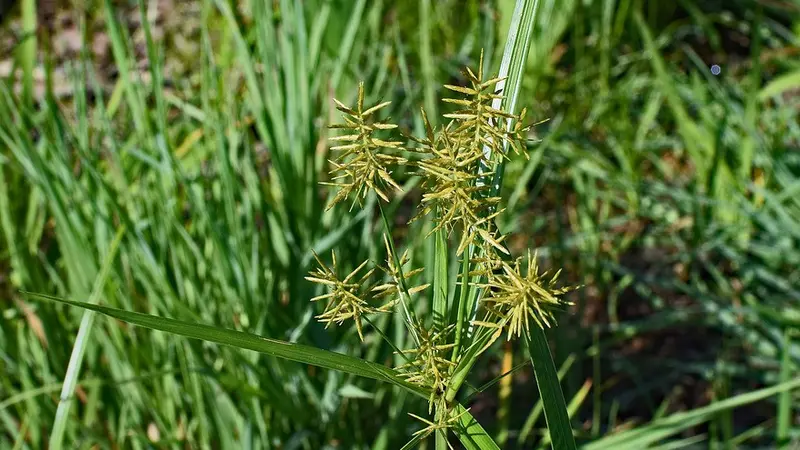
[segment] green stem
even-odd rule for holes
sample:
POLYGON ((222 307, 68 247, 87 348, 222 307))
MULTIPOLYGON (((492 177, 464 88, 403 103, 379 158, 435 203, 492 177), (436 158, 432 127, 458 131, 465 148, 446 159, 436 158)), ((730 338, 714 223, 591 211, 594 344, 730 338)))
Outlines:
MULTIPOLYGON (((446 434, 446 430, 437 430, 435 433, 435 450, 448 450, 448 443, 446 434)), ((437 415, 439 414, 437 411, 437 415)))
POLYGON ((34 83, 33 74, 36 61, 37 41, 36 31, 37 27, 37 13, 36 15, 37 3, 35 0, 22 0, 21 9, 21 14, 24 40, 20 46, 21 58, 21 63, 23 75, 23 102, 28 107, 33 106, 33 85, 34 83))
MULTIPOLYGON (((498 76, 505 79, 497 84, 496 90, 502 90, 504 97, 493 101, 492 107, 514 114, 516 107, 529 48, 539 0, 517 0, 511 22, 498 76)), ((468 361, 460 365, 462 369, 458 377, 454 377, 448 387, 447 400, 452 400, 466 378, 466 375, 477 360, 478 353, 473 352, 468 361)), ((462 326, 467 319, 465 314, 477 311, 481 289, 474 292, 473 302, 461 301, 459 305, 459 320, 456 326, 462 326)), ((499 157, 488 196, 493 197, 499 193, 504 169, 504 160, 499 157)), ((493 156, 489 147, 485 145, 484 152, 488 161, 492 161, 493 156)), ((458 347, 460 352, 464 341, 464 331, 462 328, 461 335, 457 334, 456 339, 460 339, 458 347)), ((507 123, 507 130, 513 125, 510 119, 507 123)), ((504 142, 504 150, 507 150, 507 142, 504 142)))
POLYGON ((448 258, 448 251, 447 232, 444 230, 439 230, 434 233, 434 252, 433 305, 433 316, 434 324, 437 329, 442 330, 448 325, 448 271, 449 267, 448 258))
POLYGON ((461 282, 457 312, 454 346, 451 361, 456 362, 461 354, 462 346, 465 339, 465 329, 468 327, 467 318, 468 311, 467 310, 469 294, 469 281, 470 259, 472 251, 472 246, 469 246, 462 255, 462 263, 461 282))
POLYGON ((365 321, 373 328, 394 351, 404 359, 406 363, 413 364, 414 362, 408 356, 408 355, 396 346, 380 327, 379 327, 366 316, 362 316, 365 321))
POLYGON ((398 293, 401 305, 405 316, 406 324, 416 344, 420 345, 420 340, 415 326, 419 323, 413 311, 408 306, 410 299, 410 295, 406 284, 405 279, 399 258, 393 244, 391 229, 389 222, 379 200, 378 205, 385 231, 390 253, 389 257, 393 259, 394 263, 397 268, 397 273, 398 293))
MULTIPOLYGON (((68 365, 50 437, 50 450, 57 450, 62 448, 62 443, 69 415, 69 412, 83 359, 89 342, 95 316, 95 311, 85 311, 81 321, 78 333, 68 365)), ((111 270, 112 264, 115 257, 124 232, 124 227, 121 227, 112 242, 96 280, 88 303, 93 304, 98 303, 111 270)))

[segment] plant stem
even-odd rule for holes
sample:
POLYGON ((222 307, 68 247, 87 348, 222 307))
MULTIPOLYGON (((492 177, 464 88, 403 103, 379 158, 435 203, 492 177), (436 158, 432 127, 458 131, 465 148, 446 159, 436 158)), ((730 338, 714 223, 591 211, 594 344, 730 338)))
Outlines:
MULTIPOLYGON (((56 450, 62 448, 62 442, 73 397, 84 355, 87 347, 95 316, 95 311, 85 311, 82 318, 79 329, 67 369, 50 437, 50 450, 56 450)), ((88 303, 93 304, 97 303, 110 273, 111 267, 124 232, 124 227, 121 227, 112 242, 96 280, 88 303)))
MULTIPOLYGON (((503 98, 493 100, 492 107, 514 114, 520 90, 525 64, 530 47, 530 41, 538 7, 538 0, 517 0, 511 22, 498 76, 505 79, 496 84, 496 91, 502 90, 503 98)), ((459 320, 456 326, 462 326, 477 310, 477 306, 480 299, 480 290, 475 290, 472 300, 462 298, 459 304, 459 320)), ((492 197, 497 196, 501 185, 504 166, 504 161, 499 157, 488 196, 492 197)), ((448 397, 452 399, 466 377, 453 380, 448 389, 448 397)), ((466 337, 463 330, 455 336, 458 341, 456 346, 459 350, 465 347, 466 337)), ((484 146, 484 152, 487 161, 491 161, 492 157, 491 150, 488 146, 484 146)), ((474 354, 471 361, 467 362, 469 368, 474 364, 479 354, 474 354)), ((479 250, 471 245, 468 251, 473 254, 479 250)), ((509 119, 507 127, 513 126, 509 119)), ((481 184, 485 182, 479 179, 477 183, 481 184)), ((486 167, 480 171, 489 171, 486 167)), ((462 281, 466 286, 468 281, 462 281)), ((508 145, 505 141, 504 147, 508 145)))
POLYGON ((21 16, 22 20, 24 41, 20 46, 21 58, 21 63, 23 75, 23 102, 28 107, 32 107, 33 103, 33 72, 36 61, 37 41, 36 31, 37 27, 37 2, 34 0, 22 0, 21 9, 21 16))
POLYGON ((433 290, 433 316, 434 324, 437 329, 442 330, 446 327, 450 319, 448 304, 448 277, 449 273, 447 232, 444 230, 439 230, 434 233, 435 244, 434 266, 433 290))
POLYGON ((469 281, 470 259, 472 252, 471 244, 464 252, 462 256, 462 263, 461 282, 458 302, 457 305, 457 313, 454 346, 451 361, 456 362, 461 354, 463 343, 465 338, 464 334, 468 326, 466 308, 468 304, 470 285, 469 281))
POLYGON ((378 205, 382 220, 390 253, 388 257, 392 258, 397 269, 397 273, 398 293, 403 310, 407 326, 416 344, 419 345, 420 341, 416 328, 416 324, 419 323, 413 311, 408 306, 410 299, 410 295, 405 282, 405 277, 403 273, 399 258, 393 244, 391 230, 388 219, 379 200, 378 205))
MULTIPOLYGON (((497 419, 499 431, 496 440, 500 446, 505 446, 507 442, 509 434, 509 417, 511 400, 512 386, 512 377, 509 376, 502 379, 500 384, 498 396, 500 404, 497 415, 497 419)), ((513 366, 513 349, 510 341, 503 342, 503 356, 501 373, 506 373, 511 371, 513 366)))

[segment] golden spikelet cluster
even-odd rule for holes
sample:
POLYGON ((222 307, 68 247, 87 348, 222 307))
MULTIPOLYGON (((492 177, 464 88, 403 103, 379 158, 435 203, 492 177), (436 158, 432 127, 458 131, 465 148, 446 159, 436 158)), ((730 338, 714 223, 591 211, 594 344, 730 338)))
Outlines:
POLYGON ((482 157, 481 151, 469 153, 455 145, 449 133, 451 126, 443 128, 433 140, 425 140, 419 150, 426 153, 428 157, 416 163, 424 177, 423 186, 424 190, 420 211, 417 218, 434 211, 436 212, 436 224, 431 233, 444 229, 450 234, 459 224, 464 231, 457 249, 457 254, 461 254, 468 244, 473 243, 478 235, 501 248, 494 235, 485 229, 485 225, 490 224, 499 212, 491 212, 499 202, 499 197, 487 197, 489 186, 479 184, 480 179, 491 174, 487 172, 480 172, 479 162, 482 157))
MULTIPOLYGON (((499 109, 503 78, 484 78, 483 55, 476 72, 466 69, 468 87, 445 85, 445 89, 460 95, 442 101, 458 106, 458 111, 443 115, 450 121, 435 130, 422 110, 425 137, 409 137, 417 144, 407 150, 416 155, 413 162, 401 156, 406 149, 400 143, 380 136, 396 128, 393 124, 375 119, 376 113, 390 103, 386 102, 364 108, 364 83, 359 84, 357 105, 352 109, 335 100, 337 109, 344 114, 344 123, 331 127, 345 130, 345 134, 330 139, 338 144, 331 149, 339 153, 331 162, 332 186, 339 188, 328 208, 351 197, 359 204, 371 190, 382 200, 389 201, 388 191, 401 189, 391 176, 394 165, 413 166, 422 178, 423 195, 416 219, 431 214, 434 225, 432 232, 461 233, 455 253, 460 256, 471 245, 468 278, 475 281, 462 280, 462 288, 468 282, 481 291, 482 320, 473 320, 472 324, 490 329, 481 342, 480 354, 506 331, 508 339, 530 333, 531 323, 544 329, 555 323, 554 312, 570 304, 561 297, 573 288, 556 286, 560 272, 541 272, 535 254, 527 253, 527 265, 521 257, 511 262, 494 219, 502 212, 496 186, 492 186, 498 165, 510 150, 524 155, 524 109, 518 116, 499 109)), ((328 325, 352 319, 363 341, 362 319, 365 315, 387 312, 399 302, 404 306, 407 325, 417 346, 402 353, 407 362, 396 368, 405 379, 429 392, 429 413, 436 411, 434 421, 413 415, 426 425, 414 435, 424 436, 456 426, 464 412, 459 413, 452 402, 447 401, 457 391, 461 381, 452 386, 454 369, 464 355, 451 340, 453 326, 428 328, 413 315, 413 307, 406 303, 410 296, 427 288, 428 284, 411 287, 409 280, 422 272, 423 268, 404 270, 410 259, 407 251, 398 257, 389 241, 388 221, 383 220, 388 232, 383 236, 387 253, 386 266, 377 266, 383 273, 384 282, 370 283, 376 268, 366 270, 366 261, 342 279, 338 278, 335 255, 330 269, 318 258, 319 267, 306 279, 328 286, 329 292, 312 300, 327 300, 325 311, 316 318, 328 325)))
POLYGON ((447 358, 450 350, 455 346, 447 343, 447 338, 454 327, 450 326, 442 330, 428 329, 417 323, 415 327, 419 338, 419 345, 415 348, 403 351, 403 355, 407 358, 409 362, 397 368, 408 381, 431 391, 429 399, 429 413, 433 411, 437 401, 443 401, 448 382, 455 364, 447 358))
POLYGON ((333 182, 321 183, 338 187, 338 192, 328 206, 327 209, 353 195, 353 204, 362 201, 370 190, 375 192, 383 201, 388 201, 387 191, 392 188, 402 190, 392 177, 390 166, 405 164, 407 160, 391 153, 402 150, 400 142, 381 139, 376 135, 380 132, 395 129, 397 125, 374 119, 378 111, 391 103, 386 102, 364 109, 364 85, 362 81, 359 85, 356 109, 351 109, 335 99, 336 108, 344 114, 344 123, 332 125, 331 128, 346 130, 345 134, 330 138, 331 141, 341 143, 330 149, 339 153, 335 159, 329 161, 332 167, 331 173, 333 182))
POLYGON ((519 153, 523 129, 521 122, 525 114, 513 115, 493 107, 492 102, 503 97, 494 91, 503 78, 483 79, 483 62, 482 55, 477 74, 468 68, 466 74, 472 86, 468 87, 445 85, 448 90, 462 94, 466 98, 446 98, 442 101, 462 106, 460 110, 444 116, 452 120, 435 134, 423 110, 423 120, 426 130, 426 138, 419 139, 413 138, 420 146, 414 150, 424 155, 416 164, 423 178, 424 193, 420 212, 417 217, 435 212, 436 216, 433 232, 443 229, 450 233, 458 226, 463 230, 457 250, 459 256, 469 244, 489 244, 498 251, 507 253, 501 242, 503 238, 494 227, 494 219, 503 211, 496 211, 500 198, 488 195, 492 187, 485 181, 493 177, 493 158, 505 158, 508 147, 519 153), (509 119, 513 124, 508 131, 509 119))
POLYGON ((492 103, 503 98, 498 84, 504 81, 504 77, 497 77, 486 80, 483 79, 483 54, 481 54, 477 75, 468 67, 465 72, 472 86, 468 87, 445 85, 448 90, 463 94, 466 98, 443 98, 444 102, 455 104, 464 107, 460 110, 443 116, 454 120, 457 126, 452 133, 456 136, 465 140, 461 142, 469 153, 476 153, 480 150, 480 161, 487 165, 491 165, 490 159, 495 155, 507 158, 506 144, 517 153, 521 153, 521 142, 524 142, 523 133, 528 129, 522 125, 525 115, 525 108, 518 116, 494 107, 492 103), (510 120, 513 125, 509 129, 508 124, 510 120))
POLYGON ((482 302, 488 313, 487 320, 473 322, 478 325, 501 330, 506 329, 508 334, 507 339, 521 336, 523 331, 528 335, 531 321, 541 328, 550 327, 555 321, 554 312, 572 304, 559 297, 576 288, 572 287, 557 287, 560 270, 551 275, 548 271, 541 273, 535 252, 532 256, 529 250, 526 268, 523 272, 522 257, 518 258, 511 264, 505 261, 495 263, 500 269, 486 274, 487 282, 475 284, 487 290, 482 302))
MULTIPOLYGON (((376 272, 375 268, 364 271, 369 261, 363 262, 342 279, 339 278, 335 252, 332 252, 332 262, 329 268, 315 253, 313 254, 319 266, 304 279, 326 286, 330 292, 310 299, 314 301, 327 300, 324 312, 315 317, 321 322, 326 324, 326 328, 334 323, 340 325, 348 320, 354 320, 360 340, 364 341, 362 318, 368 314, 387 313, 396 304, 406 288, 409 295, 424 291, 430 284, 407 287, 410 278, 422 272, 422 268, 404 272, 395 264, 387 242, 388 267, 376 266, 390 278, 385 282, 371 282, 370 280, 376 272), (382 305, 377 307, 372 305, 384 301, 382 305)), ((400 259, 400 268, 409 262, 407 251, 400 259)))
POLYGON ((367 271, 359 277, 359 273, 364 269, 368 261, 363 262, 343 279, 338 278, 335 252, 332 252, 332 267, 328 267, 314 252, 315 259, 320 267, 313 271, 305 279, 312 282, 324 285, 329 288, 329 292, 311 299, 313 301, 328 300, 324 312, 315 317, 321 322, 326 324, 326 328, 333 323, 341 325, 345 321, 351 319, 355 322, 358 334, 361 340, 364 341, 362 319, 365 314, 388 312, 392 306, 391 302, 377 308, 370 305, 370 288, 366 283, 374 272, 374 268, 367 271))

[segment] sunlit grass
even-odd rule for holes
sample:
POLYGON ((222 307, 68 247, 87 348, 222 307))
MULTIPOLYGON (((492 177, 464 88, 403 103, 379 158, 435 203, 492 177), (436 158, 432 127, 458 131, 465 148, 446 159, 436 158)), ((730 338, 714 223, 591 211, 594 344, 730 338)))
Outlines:
MULTIPOLYGON (((396 351, 415 347, 403 308, 373 318, 384 337, 368 331, 362 344, 356 326, 325 327, 314 320, 325 306, 308 300, 325 292, 303 279, 316 265, 314 257, 334 251, 345 276, 366 259, 383 264, 387 259, 377 198, 365 198, 363 207, 325 209, 330 199, 318 184, 328 173, 330 124, 337 122, 333 97, 353 106, 364 79, 367 105, 392 100, 386 111, 401 132, 424 137, 420 105, 438 118, 458 108, 434 101, 446 95, 441 85, 469 85, 460 68, 477 67, 483 47, 488 73, 498 72, 515 2, 304 2, 258 2, 240 10, 222 0, 200 2, 195 16, 199 30, 188 76, 172 79, 168 63, 173 54, 156 32, 130 29, 124 12, 97 1, 75 25, 109 37, 109 61, 54 62, 70 96, 38 97, 33 69, 46 69, 47 42, 29 40, 14 50, 16 82, 0 82, 0 401, 0 447, 46 448, 83 313, 22 295, 23 290, 83 301, 96 297, 101 305, 266 336, 396 367, 406 362, 396 351), (99 282, 116 233, 125 228, 105 283, 99 282), (100 82, 109 66, 116 70, 108 86, 100 82)), ((475 367, 459 366, 464 379, 453 418, 505 440, 507 448, 536 448, 558 440, 546 432, 549 419, 532 383, 540 376, 523 363, 546 348, 555 362, 550 381, 560 379, 577 441, 603 449, 652 445, 777 446, 797 440, 795 375, 800 356, 797 337, 800 222, 797 177, 797 37, 791 30, 797 11, 737 0, 717 10, 695 1, 655 8, 643 1, 540 1, 517 101, 538 122, 525 154, 506 162, 496 220, 513 257, 538 249, 542 271, 563 266, 563 283, 585 287, 565 297, 575 304, 535 348, 491 346, 475 367), (498 422, 491 408, 501 361, 513 370, 504 408, 513 414, 498 422), (723 69, 718 77, 708 70, 713 62, 723 69), (753 411, 775 415, 756 422, 753 411), (474 423, 458 408, 471 407, 474 423), (492 386, 478 395, 472 386, 492 386)), ((361 378, 220 345, 181 339, 104 319, 94 321, 81 369, 63 423, 65 448, 115 445, 121 448, 235 448, 279 445, 303 448, 400 448, 422 425, 408 411, 426 419, 427 395, 411 395, 399 385, 361 378)), ((408 223, 424 182, 413 171, 399 170, 384 210, 399 249, 409 248, 408 267, 425 267, 418 283, 432 285, 420 302, 409 302, 411 314, 443 323, 454 316, 467 336, 469 310, 447 311, 447 304, 470 305, 457 282, 435 282, 464 272, 463 258, 443 254, 442 236, 429 218, 408 223)), ((32 23, 31 2, 25 2, 25 22, 32 23)))

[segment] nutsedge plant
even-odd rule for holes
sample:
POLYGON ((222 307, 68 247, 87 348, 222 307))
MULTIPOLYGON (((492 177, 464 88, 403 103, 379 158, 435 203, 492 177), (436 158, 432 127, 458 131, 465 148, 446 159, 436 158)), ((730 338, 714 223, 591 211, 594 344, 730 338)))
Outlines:
POLYGON ((353 319, 360 339, 364 339, 362 317, 389 312, 400 303, 406 313, 406 325, 414 338, 415 347, 400 351, 406 362, 395 368, 408 381, 430 392, 428 400, 428 419, 411 414, 425 425, 414 436, 420 439, 436 432, 445 437, 447 430, 459 426, 461 416, 453 399, 465 376, 455 376, 459 367, 470 367, 474 360, 505 332, 508 340, 529 335, 532 327, 545 328, 556 324, 554 313, 570 304, 562 296, 573 288, 557 286, 559 273, 541 272, 535 254, 528 252, 526 264, 519 258, 512 261, 494 219, 501 213, 500 198, 492 195, 488 180, 492 178, 501 160, 510 158, 510 152, 525 155, 525 136, 529 128, 524 125, 525 110, 515 115, 491 105, 502 96, 501 77, 484 77, 483 56, 477 70, 465 69, 468 86, 444 85, 454 96, 441 101, 456 105, 459 110, 444 115, 448 122, 434 129, 424 110, 420 111, 426 135, 419 137, 409 136, 405 145, 389 136, 398 126, 375 116, 390 102, 364 107, 364 83, 359 84, 357 104, 353 109, 335 99, 337 109, 343 113, 343 123, 331 126, 344 132, 333 138, 335 156, 330 162, 333 182, 327 183, 337 190, 327 208, 343 202, 360 203, 371 192, 384 201, 389 201, 389 191, 401 189, 393 177, 396 168, 404 165, 422 178, 422 199, 414 220, 429 216, 434 225, 430 233, 443 233, 454 242, 454 254, 466 259, 469 270, 460 277, 459 286, 462 291, 476 291, 479 299, 470 324, 483 331, 469 337, 463 345, 456 346, 454 332, 457 324, 431 325, 413 315, 411 302, 423 300, 427 284, 409 288, 409 281, 424 269, 418 268, 403 272, 409 253, 398 256, 390 242, 392 233, 388 221, 383 221, 388 265, 379 272, 372 268, 359 275, 368 266, 366 261, 342 278, 338 278, 334 255, 331 269, 317 257, 319 267, 306 279, 325 286, 329 292, 313 300, 327 300, 326 309, 316 318, 328 325, 353 319), (388 281, 370 281, 380 273, 387 275, 388 281))

